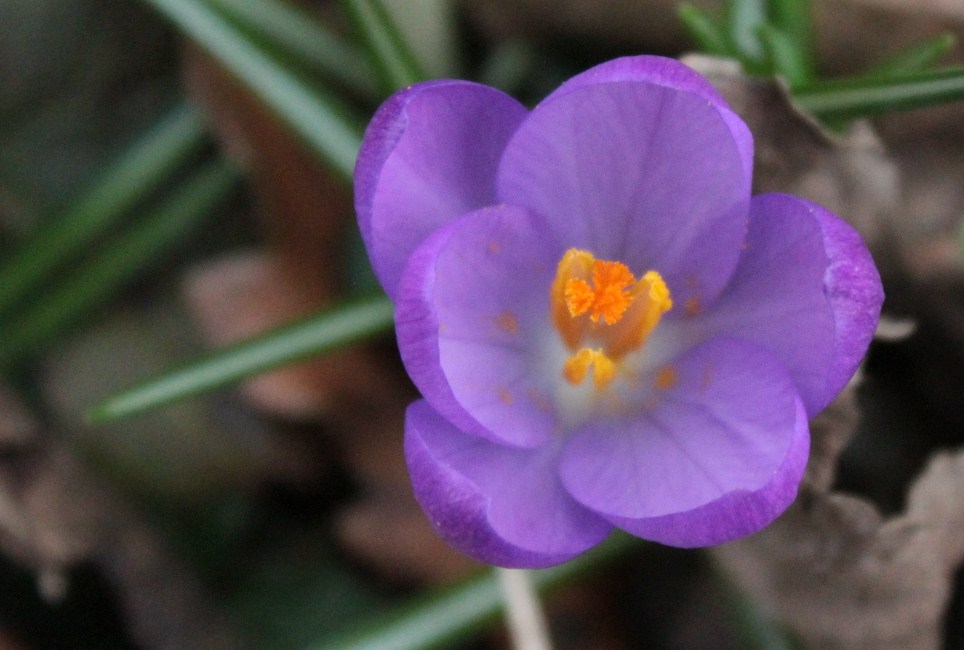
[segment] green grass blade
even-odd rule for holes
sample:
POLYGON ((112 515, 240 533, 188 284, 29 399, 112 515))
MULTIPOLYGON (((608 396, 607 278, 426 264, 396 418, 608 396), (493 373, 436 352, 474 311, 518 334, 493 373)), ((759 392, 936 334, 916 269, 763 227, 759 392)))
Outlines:
POLYGON ((875 66, 865 74, 860 76, 869 78, 880 77, 892 77, 926 71, 935 65, 957 45, 957 37, 952 33, 946 33, 921 43, 890 58, 875 66))
POLYGON ((380 0, 417 64, 419 70, 427 79, 444 78, 463 78, 461 55, 464 38, 458 27, 459 4, 450 0, 380 0))
POLYGON ((810 0, 769 0, 769 21, 775 29, 782 33, 792 45, 803 72, 802 77, 806 80, 812 79, 815 75, 815 67, 816 51, 814 42, 813 25, 810 4, 810 0))
POLYGON ((767 20, 767 0, 727 0, 726 5, 726 23, 729 39, 750 74, 757 74, 769 72, 765 69, 765 51, 759 35, 759 29, 767 20))
POLYGON ((279 0, 206 0, 209 4, 231 17, 251 32, 258 34, 273 46, 290 55, 310 69, 340 83, 364 96, 374 98, 378 93, 374 71, 359 51, 344 41, 308 12, 291 3, 279 0))
POLYGON ((931 72, 919 73, 886 79, 865 79, 828 82, 813 85, 797 90, 794 95, 798 102, 809 111, 822 119, 829 121, 847 120, 895 111, 925 107, 948 102, 964 100, 964 67, 955 67, 931 72))
POLYGON ((391 330, 393 322, 394 306, 388 298, 379 296, 332 309, 226 349, 218 351, 178 369, 111 397, 92 408, 87 417, 93 422, 104 422, 124 417, 217 389, 268 370, 391 330))
POLYGON ((379 76, 386 94, 426 79, 425 73, 420 69, 415 57, 380 0, 343 0, 341 4, 354 25, 356 31, 368 51, 379 76))
POLYGON ((733 52, 723 28, 712 15, 700 8, 688 3, 683 3, 678 6, 677 11, 678 16, 699 51, 708 54, 718 56, 732 56, 733 52))
MULTIPOLYGON (((503 596, 496 576, 492 572, 411 606, 407 606, 386 618, 369 623, 360 629, 314 646, 317 650, 409 650, 438 647, 468 637, 496 619, 503 609, 503 596)), ((565 564, 549 569, 531 571, 534 585, 540 591, 545 591, 575 579, 624 555, 631 549, 639 547, 639 540, 624 534, 616 534, 597 548, 565 564)))
POLYGON ((761 27, 760 34, 775 74, 781 75, 791 88, 800 87, 810 81, 810 71, 808 65, 796 47, 795 43, 783 32, 768 23, 761 27))
POLYGON ((61 216, 54 218, 27 242, 13 251, 0 267, 0 315, 8 313, 15 304, 33 291, 67 261, 87 251, 92 241, 120 221, 137 202, 142 200, 173 174, 204 142, 204 128, 196 110, 182 104, 139 140, 100 176, 95 184, 83 197, 61 216))
POLYGON ((240 80, 292 129, 318 156, 346 179, 351 179, 355 159, 360 144, 362 125, 347 117, 348 113, 339 103, 316 88, 311 88, 269 57, 249 40, 230 22, 199 0, 143 0, 156 9, 219 61, 240 80))
POLYGON ((234 168, 223 162, 216 162, 208 165, 159 207, 130 230, 113 241, 90 262, 73 271, 52 289, 41 294, 41 298, 5 328, 0 344, 0 367, 8 367, 24 358, 58 335, 80 315, 105 299, 137 275, 160 254, 187 235, 230 190, 239 177, 234 168))

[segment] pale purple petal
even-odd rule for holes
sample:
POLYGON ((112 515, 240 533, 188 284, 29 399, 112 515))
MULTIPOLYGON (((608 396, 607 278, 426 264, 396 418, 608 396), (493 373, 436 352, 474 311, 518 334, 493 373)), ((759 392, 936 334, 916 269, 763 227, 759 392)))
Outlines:
POLYGON ((817 399, 811 417, 833 399, 851 378, 865 355, 875 332, 884 298, 884 293, 880 277, 871 255, 859 234, 848 224, 817 204, 794 197, 787 197, 805 205, 820 224, 829 261, 824 278, 824 290, 833 310, 835 327, 833 364, 829 371, 822 401, 817 399))
POLYGON ((433 233, 416 251, 400 285, 396 321, 399 349, 409 374, 431 405, 462 430, 510 445, 528 447, 542 444, 555 434, 558 426, 550 402, 549 379, 543 371, 538 358, 546 336, 557 336, 549 323, 549 290, 559 258, 565 250, 545 233, 544 220, 523 208, 504 206, 483 209, 463 216, 433 233))
POLYGON ((638 55, 617 58, 597 65, 569 79, 545 99, 547 101, 579 87, 603 83, 624 82, 639 82, 659 85, 698 95, 712 103, 727 107, 727 103, 723 97, 708 80, 690 67, 675 59, 653 55, 638 55))
POLYGON ((408 258, 421 241, 442 223, 463 213, 495 202, 494 174, 505 143, 526 114, 526 109, 512 98, 494 89, 470 82, 442 80, 418 84, 398 92, 380 107, 366 131, 355 169, 355 205, 361 232, 376 274, 389 296, 394 297, 401 273, 408 258))
POLYGON ((507 567, 542 567, 561 563, 596 545, 610 532, 612 526, 573 501, 559 483, 554 466, 558 452, 551 444, 533 451, 509 448, 463 433, 439 415, 423 400, 409 406, 406 419, 405 450, 415 495, 437 532, 457 549, 482 562, 507 567))
POLYGON ((783 462, 766 485, 755 491, 735 490, 710 503, 690 511, 637 520, 612 520, 623 529, 640 537, 672 546, 691 548, 723 544, 758 532, 773 522, 795 500, 808 458, 810 441, 806 412, 801 400, 796 401, 796 424, 788 451, 783 462))
POLYGON ((739 148, 748 185, 751 179, 754 152, 752 135, 742 119, 733 113, 725 99, 708 80, 690 67, 675 59, 651 55, 638 55, 619 58, 602 63, 571 78, 545 99, 543 104, 569 91, 587 85, 618 82, 638 82, 663 86, 699 95, 715 106, 729 127, 739 148))
POLYGON ((719 544, 754 532, 769 523, 792 502, 806 463, 810 443, 806 415, 793 383, 776 359, 762 348, 734 339, 716 339, 694 348, 672 363, 673 380, 640 396, 640 413, 631 417, 603 419, 588 423, 576 431, 563 452, 560 468, 563 483, 576 500, 627 531, 654 541, 685 547, 719 544))
POLYGON ((804 403, 810 413, 822 398, 834 352, 834 321, 831 306, 824 293, 824 277, 828 264, 821 229, 805 207, 795 199, 781 195, 755 196, 751 204, 751 218, 744 253, 730 283, 713 306, 694 320, 694 325, 702 329, 704 339, 722 335, 747 339, 768 349, 786 368, 796 384, 804 403))
POLYGON ((869 253, 854 230, 823 208, 797 197, 779 194, 755 196, 751 204, 751 218, 744 255, 730 283, 710 311, 696 319, 695 325, 705 330, 704 336, 724 335, 747 339, 768 348, 789 372, 797 386, 810 418, 822 410, 847 382, 866 351, 875 328, 883 295, 879 278, 869 253))
POLYGON ((653 268, 661 273, 680 305, 694 298, 708 304, 724 286, 738 261, 749 205, 749 181, 740 148, 721 113, 702 96, 659 85, 634 82, 615 82, 580 86, 538 106, 520 126, 508 144, 498 172, 498 195, 504 202, 527 206, 546 216, 558 237, 603 259, 621 260, 637 274, 653 268))

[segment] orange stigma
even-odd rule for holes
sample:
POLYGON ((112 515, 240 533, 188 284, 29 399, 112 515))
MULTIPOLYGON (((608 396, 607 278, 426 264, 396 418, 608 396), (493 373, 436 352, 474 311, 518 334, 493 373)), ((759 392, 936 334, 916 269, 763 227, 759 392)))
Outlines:
POLYGON ((627 354, 641 348, 665 312, 672 307, 669 289, 657 271, 649 271, 638 280, 624 263, 616 261, 597 260, 590 252, 571 248, 561 257, 550 293, 553 321, 563 341, 572 354, 564 364, 563 375, 571 385, 580 385, 592 369, 594 386, 598 389, 609 385, 617 376, 617 362, 627 354))
POLYGON ((628 288, 637 281, 626 265, 619 262, 592 260, 592 286, 581 278, 569 278, 565 285, 565 300, 571 316, 578 316, 588 311, 593 322, 597 322, 602 318, 610 325, 618 322, 632 301, 628 288))

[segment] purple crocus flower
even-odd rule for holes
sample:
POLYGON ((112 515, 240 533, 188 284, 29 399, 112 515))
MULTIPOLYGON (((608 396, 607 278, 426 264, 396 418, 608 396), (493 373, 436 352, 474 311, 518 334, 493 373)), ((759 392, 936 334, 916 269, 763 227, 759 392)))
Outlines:
POLYGON ((404 364, 424 398, 408 407, 404 446, 416 497, 441 536, 472 557, 498 566, 539 567, 562 562, 596 545, 615 527, 646 539, 681 547, 715 545, 753 533, 773 521, 794 499, 809 455, 808 420, 826 406, 853 374, 871 339, 883 297, 878 273, 857 232, 826 210, 801 198, 778 194, 750 197, 753 147, 748 128, 707 81, 675 60, 641 55, 607 62, 569 80, 531 111, 496 89, 460 80, 417 84, 395 94, 379 109, 366 133, 356 168, 356 205, 361 231, 377 276, 396 305, 397 338, 404 364))

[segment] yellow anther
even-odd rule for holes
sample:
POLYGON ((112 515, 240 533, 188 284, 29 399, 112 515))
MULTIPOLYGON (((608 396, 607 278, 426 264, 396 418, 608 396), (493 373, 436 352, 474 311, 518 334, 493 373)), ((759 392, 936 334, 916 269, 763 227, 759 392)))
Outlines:
POLYGON ((614 362, 600 350, 595 350, 587 348, 581 348, 578 352, 567 359, 564 365, 563 374, 570 384, 579 385, 584 381, 590 369, 593 369, 593 383, 597 389, 602 388, 612 382, 616 374, 616 367, 614 362))

